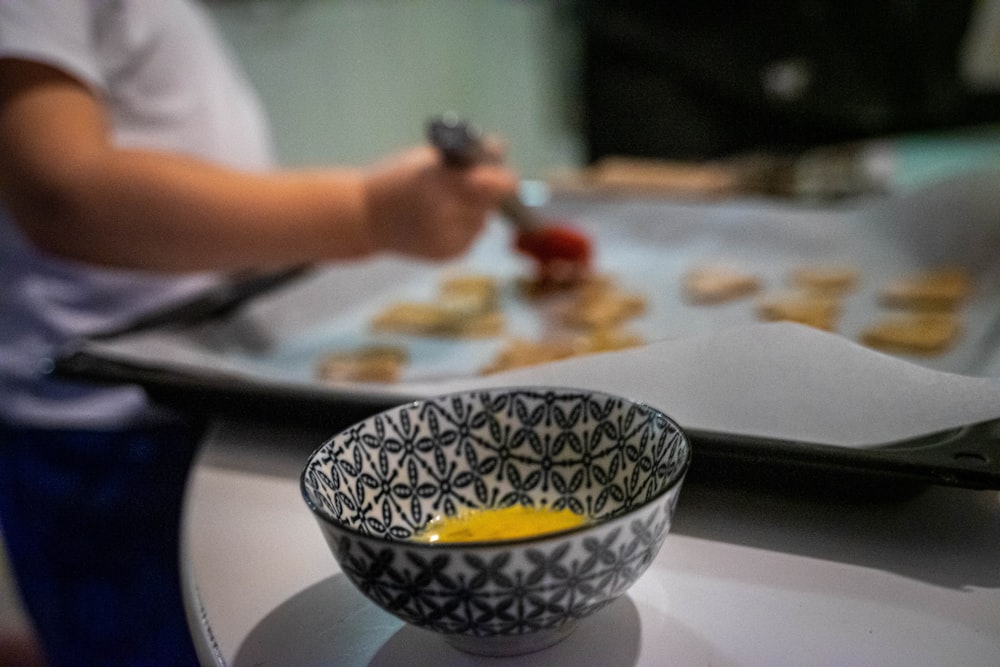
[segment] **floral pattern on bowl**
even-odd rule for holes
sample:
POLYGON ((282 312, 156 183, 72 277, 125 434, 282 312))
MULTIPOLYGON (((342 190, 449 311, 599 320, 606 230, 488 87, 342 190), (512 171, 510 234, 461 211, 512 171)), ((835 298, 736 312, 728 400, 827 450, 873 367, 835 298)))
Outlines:
POLYGON ((560 640, 571 631, 576 620, 597 611, 624 593, 653 561, 667 535, 691 454, 688 440, 673 420, 654 408, 616 396, 585 390, 537 387, 476 390, 418 401, 380 413, 331 438, 310 457, 301 478, 302 492, 343 572, 372 601, 405 621, 439 633, 462 650, 489 655, 507 655, 536 650, 560 640), (488 542, 423 544, 409 539, 432 518, 472 508, 504 507, 518 503, 535 507, 567 508, 591 519, 584 527, 529 538, 488 542))

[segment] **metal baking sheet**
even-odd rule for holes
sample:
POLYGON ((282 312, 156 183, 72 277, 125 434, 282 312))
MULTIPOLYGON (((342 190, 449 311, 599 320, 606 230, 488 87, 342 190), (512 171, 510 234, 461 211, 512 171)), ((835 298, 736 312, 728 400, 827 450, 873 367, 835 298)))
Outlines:
MULTIPOLYGON (((477 376, 509 336, 536 337, 544 323, 535 309, 519 297, 513 283, 530 270, 523 259, 510 252, 508 230, 497 221, 467 256, 445 266, 390 259, 319 269, 205 321, 182 322, 161 317, 169 325, 82 342, 67 351, 57 366, 65 373, 97 379, 140 382, 166 400, 236 407, 256 398, 262 409, 290 414, 296 405, 337 405, 345 419, 431 392, 454 381, 477 376), (504 284, 503 305, 508 327, 503 337, 469 341, 374 335, 368 325, 372 316, 391 301, 429 299, 444 274, 485 272, 504 284), (325 385, 315 380, 315 368, 322 355, 376 341, 396 343, 408 349, 412 360, 401 382, 393 385, 325 385), (149 337, 157 338, 158 346, 148 347, 149 337)), ((905 197, 849 202, 825 208, 763 199, 703 203, 640 199, 561 198, 548 202, 547 214, 572 221, 596 238, 598 271, 612 275, 622 288, 646 295, 650 308, 633 326, 649 343, 696 338, 755 324, 752 299, 715 306, 693 306, 683 301, 678 280, 686 269, 702 263, 726 263, 761 275, 768 290, 781 290, 791 268, 834 261, 858 267, 862 285, 847 301, 837 336, 854 341, 862 328, 879 316, 878 292, 891 278, 944 264, 964 266, 974 278, 975 292, 961 312, 964 333, 955 348, 940 356, 899 358, 902 362, 940 373, 984 378, 999 375, 997 350, 1000 321, 1000 225, 997 220, 998 175, 986 174, 936 185, 905 197)), ((717 456, 732 457, 731 443, 742 442, 740 452, 792 460, 824 444, 783 437, 695 428, 717 456)), ((955 477, 952 483, 982 486, 995 459, 965 442, 961 450, 920 468, 930 480, 948 484, 949 469, 971 465, 976 474, 955 477)), ((847 467, 877 469, 883 464, 876 457, 847 454, 847 467)), ((895 457, 912 433, 891 442, 895 457)), ((949 426, 941 441, 956 442, 949 426)))

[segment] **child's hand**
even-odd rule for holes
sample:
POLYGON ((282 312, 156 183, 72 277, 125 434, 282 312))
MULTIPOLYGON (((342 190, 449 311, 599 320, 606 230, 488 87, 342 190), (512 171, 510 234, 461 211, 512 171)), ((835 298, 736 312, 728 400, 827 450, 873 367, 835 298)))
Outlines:
POLYGON ((447 166, 436 149, 429 146, 421 146, 392 157, 372 168, 366 175, 366 197, 369 227, 376 246, 386 250, 433 259, 446 259, 464 252, 481 232, 488 213, 494 209, 502 198, 516 192, 517 180, 514 174, 499 161, 487 161, 466 167, 447 166))

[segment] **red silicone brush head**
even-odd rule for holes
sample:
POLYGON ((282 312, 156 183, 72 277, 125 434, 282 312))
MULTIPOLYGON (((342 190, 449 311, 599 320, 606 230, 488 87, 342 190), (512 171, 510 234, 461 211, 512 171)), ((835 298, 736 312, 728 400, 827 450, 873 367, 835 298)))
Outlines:
POLYGON ((537 260, 538 277, 539 281, 562 284, 575 282, 589 274, 592 251, 591 241, 586 235, 565 225, 547 224, 539 228, 518 233, 515 245, 517 250, 537 260))

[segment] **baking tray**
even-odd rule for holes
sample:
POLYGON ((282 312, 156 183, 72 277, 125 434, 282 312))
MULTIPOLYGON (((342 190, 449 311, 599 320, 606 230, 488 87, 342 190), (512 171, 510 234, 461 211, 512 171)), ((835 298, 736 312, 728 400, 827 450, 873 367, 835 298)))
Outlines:
MULTIPOLYGON (((303 268, 233 284, 123 329, 72 344, 56 360, 57 373, 93 381, 140 383, 155 399, 181 408, 246 417, 321 422, 337 430, 373 412, 450 386, 457 379, 474 376, 504 340, 454 341, 386 336, 378 340, 406 345, 414 362, 397 385, 324 385, 313 379, 318 357, 374 340, 366 322, 389 301, 428 299, 443 275, 456 272, 487 272, 507 285, 528 270, 522 259, 509 252, 508 230, 496 222, 467 256, 444 266, 387 258, 333 267, 303 268)), ((649 313, 635 322, 635 328, 649 341, 688 339, 754 324, 751 300, 710 307, 686 305, 677 286, 680 274, 692 265, 710 262, 737 265, 761 275, 768 287, 779 288, 789 270, 801 265, 843 261, 859 267, 863 285, 848 301, 838 335, 849 341, 877 314, 877 290, 892 277, 941 264, 961 264, 975 276, 976 292, 963 311, 964 338, 946 355, 900 359, 934 373, 975 377, 997 376, 998 318, 1000 311, 1000 264, 994 254, 1000 231, 994 221, 1000 182, 993 173, 940 184, 906 197, 851 202, 821 207, 759 199, 704 203, 641 199, 608 199, 579 196, 557 198, 547 204, 547 214, 572 220, 597 239, 599 270, 613 275, 619 284, 649 297, 649 313)), ((1000 488, 996 417, 1000 419, 1000 400, 996 412, 981 419, 853 447, 828 442, 683 424, 695 440, 701 470, 822 472, 889 484, 939 484, 977 488, 1000 488)), ((510 290, 504 298, 510 332, 528 337, 537 333, 539 324, 510 290)), ((531 376, 543 381, 549 369, 538 366, 531 376)))

